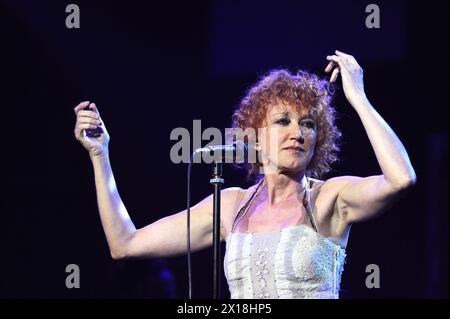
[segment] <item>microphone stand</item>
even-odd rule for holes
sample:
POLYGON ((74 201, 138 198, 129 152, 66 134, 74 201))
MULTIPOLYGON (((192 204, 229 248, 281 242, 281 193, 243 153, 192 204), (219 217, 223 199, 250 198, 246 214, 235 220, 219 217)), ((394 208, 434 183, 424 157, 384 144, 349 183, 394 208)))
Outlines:
POLYGON ((213 292, 213 299, 220 299, 220 284, 221 266, 220 259, 221 261, 220 242, 220 224, 221 192, 221 187, 225 180, 221 178, 222 176, 222 163, 215 160, 213 167, 213 178, 210 179, 210 184, 214 185, 213 206, 213 258, 214 260, 213 265, 214 269, 213 292))

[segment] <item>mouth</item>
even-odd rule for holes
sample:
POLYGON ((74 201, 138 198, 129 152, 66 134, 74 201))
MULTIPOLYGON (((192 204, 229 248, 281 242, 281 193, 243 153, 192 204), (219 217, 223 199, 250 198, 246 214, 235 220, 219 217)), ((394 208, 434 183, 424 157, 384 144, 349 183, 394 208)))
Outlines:
POLYGON ((296 152, 305 152, 304 148, 300 146, 293 146, 291 147, 287 147, 283 149, 286 150, 296 152))

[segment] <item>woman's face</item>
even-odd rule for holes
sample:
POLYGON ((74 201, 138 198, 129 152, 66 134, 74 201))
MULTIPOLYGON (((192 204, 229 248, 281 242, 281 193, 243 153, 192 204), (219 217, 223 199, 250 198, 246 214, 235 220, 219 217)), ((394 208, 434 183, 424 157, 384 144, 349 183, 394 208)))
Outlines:
POLYGON ((317 139, 316 124, 314 118, 310 116, 307 110, 303 109, 299 112, 295 107, 280 102, 280 103, 270 106, 267 113, 264 128, 260 130, 260 139, 259 148, 263 165, 264 173, 275 172, 284 172, 290 174, 297 174, 305 171, 313 155, 317 139))

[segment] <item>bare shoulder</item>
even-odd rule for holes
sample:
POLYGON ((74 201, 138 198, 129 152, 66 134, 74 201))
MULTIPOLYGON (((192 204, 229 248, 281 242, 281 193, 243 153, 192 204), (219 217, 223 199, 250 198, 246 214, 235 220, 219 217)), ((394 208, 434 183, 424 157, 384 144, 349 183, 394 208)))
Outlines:
POLYGON ((309 179, 313 181, 313 185, 317 184, 323 189, 329 191, 333 191, 338 192, 344 187, 350 183, 358 181, 362 179, 363 178, 355 176, 351 176, 345 175, 347 176, 339 176, 335 177, 325 180, 320 180, 311 178, 309 179))
POLYGON ((247 198, 252 194, 253 194, 256 189, 258 185, 258 183, 247 188, 233 187, 226 188, 222 190, 222 195, 228 199, 225 200, 229 200, 228 204, 235 204, 237 200, 241 200, 247 198))
POLYGON ((237 209, 241 206, 242 202, 245 202, 249 197, 256 189, 257 185, 254 185, 248 188, 230 187, 222 190, 222 204, 226 207, 230 214, 234 215, 236 209, 237 209))
POLYGON ((244 195, 245 194, 245 190, 239 187, 230 187, 222 190, 221 192, 222 196, 221 201, 221 217, 222 231, 223 235, 228 234, 228 231, 231 226, 234 219, 234 212, 239 202, 244 195))
POLYGON ((256 189, 257 185, 254 185, 247 188, 233 187, 227 188, 222 190, 222 210, 221 215, 222 231, 222 235, 224 239, 231 230, 235 218, 240 209, 244 206, 247 201, 256 189))
POLYGON ((321 190, 320 193, 327 196, 331 196, 336 199, 340 192, 348 185, 359 181, 363 179, 362 177, 345 175, 343 176, 339 176, 331 178, 324 180, 310 179, 313 180, 313 189, 316 183, 321 190))

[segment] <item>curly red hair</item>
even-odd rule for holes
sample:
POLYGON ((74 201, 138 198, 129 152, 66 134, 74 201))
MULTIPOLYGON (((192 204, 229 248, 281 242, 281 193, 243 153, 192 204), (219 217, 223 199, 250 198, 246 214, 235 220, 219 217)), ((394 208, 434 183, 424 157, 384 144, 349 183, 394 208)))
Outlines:
MULTIPOLYGON (((264 123, 269 107, 280 101, 286 104, 292 105, 300 109, 307 109, 309 113, 316 121, 317 139, 314 154, 306 170, 308 176, 320 178, 331 169, 331 164, 338 160, 337 154, 340 149, 338 144, 342 133, 335 124, 336 111, 331 103, 335 87, 327 81, 305 71, 299 70, 295 75, 284 69, 276 69, 263 76, 257 84, 250 88, 232 116, 232 128, 244 130, 251 127, 256 132, 264 123)), ((262 164, 258 161, 254 163, 247 163, 248 177, 256 177, 262 164)), ((257 141, 257 137, 244 136, 243 141, 248 144, 252 141, 257 141)))

